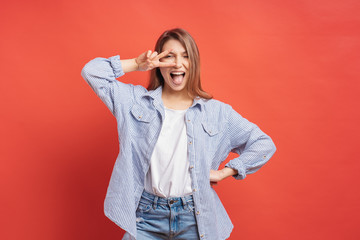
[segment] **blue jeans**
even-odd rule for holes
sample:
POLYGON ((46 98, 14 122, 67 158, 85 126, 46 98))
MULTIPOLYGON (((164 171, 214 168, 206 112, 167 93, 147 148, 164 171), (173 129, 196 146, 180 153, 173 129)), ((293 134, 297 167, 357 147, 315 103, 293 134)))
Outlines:
POLYGON ((167 198, 159 197, 144 191, 139 202, 136 212, 137 222, 137 240, 189 240, 198 240, 199 238, 196 220, 194 210, 194 205, 192 195, 188 195, 183 197, 167 198))

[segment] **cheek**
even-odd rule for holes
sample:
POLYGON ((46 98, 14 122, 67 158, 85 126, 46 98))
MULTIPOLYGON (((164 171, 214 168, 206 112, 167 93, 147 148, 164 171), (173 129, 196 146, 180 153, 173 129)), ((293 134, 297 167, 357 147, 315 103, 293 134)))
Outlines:
POLYGON ((185 67, 187 71, 189 71, 190 65, 190 63, 188 61, 184 63, 184 67, 185 67))
POLYGON ((167 73, 165 70, 160 68, 160 72, 163 78, 166 79, 167 73))

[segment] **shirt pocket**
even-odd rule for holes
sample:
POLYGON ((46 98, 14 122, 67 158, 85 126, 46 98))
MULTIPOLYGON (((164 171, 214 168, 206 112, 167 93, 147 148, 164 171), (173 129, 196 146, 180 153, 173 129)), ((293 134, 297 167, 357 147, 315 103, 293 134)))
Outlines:
POLYGON ((131 124, 130 129, 131 127, 131 134, 134 136, 139 137, 143 137, 148 134, 148 133, 150 129, 151 123, 155 116, 155 111, 148 110, 141 106, 142 105, 134 104, 130 111, 132 116, 131 124))
POLYGON ((205 149, 211 152, 214 152, 218 150, 220 146, 224 131, 224 124, 205 121, 201 123, 204 133, 204 145, 205 149))

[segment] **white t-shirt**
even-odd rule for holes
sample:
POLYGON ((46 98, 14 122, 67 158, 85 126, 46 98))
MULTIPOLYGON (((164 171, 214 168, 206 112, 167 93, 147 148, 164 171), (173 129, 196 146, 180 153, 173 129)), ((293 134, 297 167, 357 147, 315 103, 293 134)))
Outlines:
POLYGON ((186 110, 178 110, 170 109, 165 107, 165 117, 160 134, 151 157, 150 167, 145 179, 145 191, 149 192, 161 197, 179 197, 191 194, 192 192, 191 185, 191 181, 189 169, 189 162, 187 154, 187 139, 185 119, 186 110))

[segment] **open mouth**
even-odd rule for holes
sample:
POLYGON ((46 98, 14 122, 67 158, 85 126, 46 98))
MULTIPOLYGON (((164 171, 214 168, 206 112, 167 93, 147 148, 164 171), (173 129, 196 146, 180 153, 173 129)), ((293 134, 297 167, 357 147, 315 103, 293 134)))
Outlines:
POLYGON ((170 73, 171 77, 173 78, 177 76, 183 76, 184 78, 185 74, 184 72, 180 73, 170 73))
POLYGON ((170 75, 174 83, 178 85, 182 83, 185 76, 185 72, 174 72, 170 73, 170 75))

